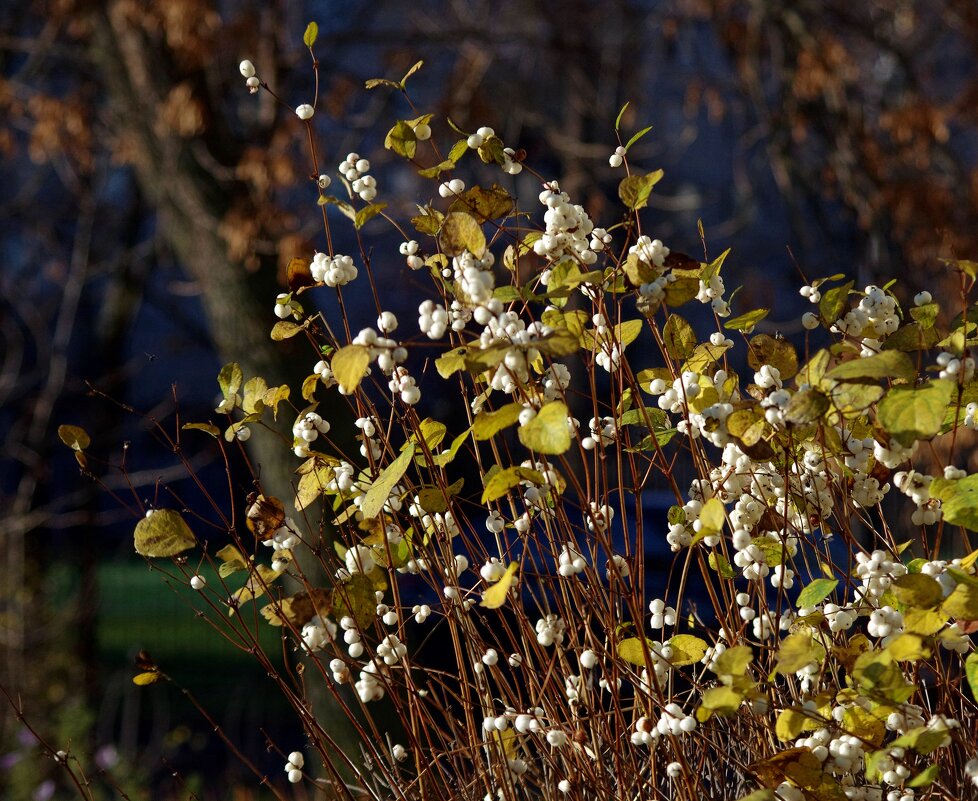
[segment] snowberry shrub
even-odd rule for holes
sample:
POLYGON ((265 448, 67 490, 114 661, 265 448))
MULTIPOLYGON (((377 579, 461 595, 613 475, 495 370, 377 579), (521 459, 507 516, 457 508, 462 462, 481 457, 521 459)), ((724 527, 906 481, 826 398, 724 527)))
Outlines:
MULTIPOLYGON (((978 477, 963 470, 976 420, 974 262, 953 261, 961 293, 942 304, 923 291, 905 308, 890 285, 858 288, 842 274, 808 282, 799 292, 809 304, 799 342, 755 331, 769 310, 736 308, 722 274, 727 254, 701 260, 673 252, 645 227, 642 211, 663 171, 640 172, 627 151, 647 130, 610 149, 609 165, 622 171, 618 216, 599 222, 488 127, 463 133, 443 151, 443 126, 429 113, 394 122, 384 144, 428 182, 410 221, 389 217, 383 177, 359 154, 334 154, 316 138, 315 98, 294 108, 309 134, 311 163, 339 163, 310 184, 324 221, 322 251, 292 260, 289 291, 269 299, 272 338, 308 341, 309 376, 300 388, 273 387, 229 364, 219 376, 228 441, 287 420, 296 463, 294 498, 251 497, 244 507, 252 536, 200 557, 219 566, 222 582, 205 583, 181 555, 174 564, 226 626, 253 603, 305 666, 301 686, 277 677, 305 728, 309 746, 285 761, 288 782, 318 782, 337 797, 391 799, 863 799, 870 801, 974 797, 976 783, 978 576, 971 532, 978 531, 978 477), (360 753, 342 753, 304 702, 303 686, 325 685, 360 736, 360 753), (390 311, 395 266, 429 288, 414 320, 390 311), (455 397, 463 425, 424 416, 425 397, 455 397), (655 485, 676 498, 667 515, 651 512, 642 495, 655 485), (334 251, 338 225, 349 226, 354 252, 334 251), (535 180, 537 196, 516 195, 512 175, 535 180), (463 162, 488 180, 468 185, 454 173, 463 162), (314 581, 298 565, 317 562, 330 580, 314 581), (342 308, 342 326, 333 326, 319 309, 342 308), (384 703, 394 710, 400 728, 382 724, 384 703), (380 247, 385 228, 398 234, 400 246, 380 247), (281 589, 285 573, 304 585, 298 593, 281 589), (315 524, 320 503, 329 527, 315 524), (358 319, 371 297, 377 309, 358 319)), ((176 511, 157 510, 136 526, 136 548, 149 558, 174 557, 202 545, 176 511)), ((367 89, 398 92, 413 110, 405 83, 420 64, 399 81, 369 80, 367 89)), ((268 90, 258 64, 240 65, 249 90, 268 90)), ((316 30, 310 25, 304 41, 312 53, 316 30)))

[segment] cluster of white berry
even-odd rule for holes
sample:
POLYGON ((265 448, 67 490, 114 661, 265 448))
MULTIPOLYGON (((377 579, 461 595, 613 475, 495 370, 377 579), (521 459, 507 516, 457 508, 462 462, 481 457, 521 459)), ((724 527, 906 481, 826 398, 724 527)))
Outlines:
POLYGON ((320 252, 316 252, 310 265, 310 272, 314 281, 333 288, 347 285, 356 279, 358 275, 358 270, 353 261, 352 257, 345 255, 330 256, 320 252))
POLYGON ((350 185, 350 190, 366 202, 372 202, 377 195, 376 180, 368 173, 371 167, 369 160, 362 158, 356 152, 351 152, 346 156, 345 160, 338 165, 338 171, 350 185))

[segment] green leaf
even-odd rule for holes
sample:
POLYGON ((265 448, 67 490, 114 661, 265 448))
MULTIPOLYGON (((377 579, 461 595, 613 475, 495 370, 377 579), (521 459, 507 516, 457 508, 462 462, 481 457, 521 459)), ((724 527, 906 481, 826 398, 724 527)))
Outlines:
POLYGON ((440 236, 441 247, 448 256, 455 256, 467 251, 480 258, 484 255, 486 248, 486 240, 480 224, 472 215, 462 212, 451 212, 443 220, 440 236))
POLYGON ((938 777, 940 773, 940 765, 936 763, 929 766, 906 783, 906 787, 911 788, 915 788, 926 787, 932 784, 938 777))
POLYGON ((957 619, 965 621, 973 621, 978 620, 978 587, 966 583, 962 583, 957 585, 941 606, 941 611, 957 619))
POLYGON ((922 726, 913 729, 899 737, 891 743, 889 747, 897 747, 910 748, 922 755, 927 755, 943 745, 948 736, 948 731, 943 728, 930 728, 926 726, 922 726))
POLYGON ((898 635, 887 644, 886 649, 896 661, 916 661, 929 658, 931 654, 931 650, 923 637, 917 634, 903 632, 898 635))
POLYGON ((778 369, 782 381, 786 381, 794 376, 798 371, 798 365, 797 354, 793 346, 787 341, 763 334, 759 334, 751 339, 749 343, 748 362, 749 366, 756 371, 763 365, 767 364, 778 369))
POLYGON ((413 159, 417 150, 417 137, 413 127, 405 121, 399 119, 387 134, 384 143, 385 148, 407 159, 413 159))
POLYGON ((475 417, 472 427, 473 436, 478 441, 488 440, 500 431, 516 423, 523 408, 521 403, 515 402, 506 405, 495 411, 482 411, 475 417))
POLYGON ((424 60, 419 60, 411 66, 401 79, 399 84, 402 89, 405 87, 407 80, 421 69, 424 63, 424 60))
POLYGON ((719 361, 730 346, 726 345, 714 345, 711 343, 702 343, 697 345, 693 352, 687 359, 685 363, 682 367, 682 372, 689 371, 704 374, 710 371, 719 361))
MULTIPOLYGON (((618 656, 624 661, 630 664, 644 667, 646 663, 642 640, 636 637, 633 637, 622 640, 617 643, 616 650, 618 656)), ((652 645, 647 639, 644 647, 651 651, 652 645)))
POLYGON ((741 797, 738 801, 777 801, 774 791, 769 788, 762 788, 752 792, 745 796, 741 797))
POLYGON ((698 295, 700 280, 700 270, 680 269, 673 268, 670 274, 676 279, 666 284, 665 289, 665 303, 672 308, 677 308, 687 303, 698 295))
POLYGON ((318 205, 334 206, 345 216, 353 222, 356 217, 356 213, 352 205, 348 202, 331 195, 320 195, 317 201, 318 205))
POLYGON ((658 274, 656 269, 646 261, 642 259, 635 253, 630 253, 627 257, 623 267, 624 274, 632 286, 638 287, 644 284, 652 282, 658 274))
POLYGON ((319 28, 316 22, 309 22, 303 35, 303 44, 308 48, 312 48, 318 37, 319 28))
POLYGON ((626 101, 620 110, 616 118, 615 125, 615 129, 617 132, 620 128, 620 124, 623 116, 631 101, 626 101))
POLYGON ((437 210, 426 207, 420 207, 422 213, 411 218, 411 223, 419 233, 430 235, 435 235, 441 227, 444 215, 437 210))
POLYGON ((463 346, 446 352, 437 358, 435 362, 436 369, 442 378, 447 378, 456 372, 465 368, 465 357, 467 352, 467 348, 463 346))
POLYGON ((781 641, 777 662, 773 672, 788 675, 797 671, 814 662, 821 662, 825 655, 825 650, 823 646, 815 641, 809 633, 799 632, 789 635, 781 641))
POLYGON ((744 692, 731 686, 724 685, 703 690, 701 697, 701 705, 696 711, 696 719, 703 723, 713 714, 723 717, 733 714, 739 709, 744 699, 744 692))
POLYGON ((220 436, 220 429, 212 423, 186 423, 181 426, 181 430, 201 430, 216 438, 220 436))
POLYGON ((829 325, 835 323, 842 315, 848 305, 848 295, 854 284, 853 280, 843 285, 833 288, 822 293, 819 303, 819 311, 824 322, 829 325))
POLYGON ((376 618, 376 608, 377 604, 374 584, 368 576, 362 573, 355 573, 346 581, 336 586, 333 591, 330 604, 333 608, 337 619, 346 616, 351 616, 362 630, 368 628, 376 618))
POLYGON ((898 350, 907 352, 925 350, 934 346, 941 338, 936 328, 923 328, 919 323, 915 322, 903 326, 885 340, 882 345, 882 351, 898 350))
POLYGON ((305 324, 299 324, 289 321, 278 321, 272 328, 270 334, 270 338, 275 341, 282 341, 293 337, 307 329, 305 324))
POLYGON ((943 591, 941 585, 932 577, 921 573, 915 574, 907 574, 898 577, 893 581, 891 589, 899 602, 905 606, 923 609, 932 609, 937 607, 943 599, 943 591))
POLYGON ((364 518, 369 519, 376 517, 389 499, 395 486, 404 475, 411 463, 414 456, 415 448, 414 443, 408 443, 399 456, 384 469, 370 487, 364 496, 360 509, 364 518))
POLYGON ((571 437, 568 421, 570 413, 566 405, 561 401, 553 401, 544 405, 533 419, 518 429, 518 435, 522 444, 529 449, 541 454, 556 455, 566 452, 571 447, 571 437))
POLYGON ((973 652, 966 657, 964 664, 965 673, 972 695, 973 699, 978 700, 978 652, 973 652))
POLYGON ((502 497, 511 489, 517 486, 524 481, 529 481, 537 485, 545 484, 544 476, 538 471, 520 466, 515 466, 488 473, 485 478, 481 502, 485 503, 496 500, 502 497))
POLYGON ((477 148, 477 153, 483 163, 488 164, 497 164, 501 165, 505 163, 504 145, 501 139, 497 136, 491 136, 486 139, 482 145, 477 148))
POLYGON ((927 330, 933 327, 940 313, 940 307, 938 303, 932 302, 920 306, 916 306, 910 309, 910 316, 920 325, 921 329, 927 330))
POLYGON ((479 186, 474 186, 466 190, 452 202, 449 211, 458 211, 470 213, 477 217, 481 222, 503 218, 509 215, 514 207, 514 202, 512 197, 506 189, 494 184, 488 189, 479 186))
POLYGON ((458 163, 461 159, 469 150, 466 138, 455 143, 449 152, 448 159, 453 165, 458 163))
POLYGON ((916 376, 916 369, 910 357, 905 352, 893 350, 879 353, 869 357, 858 357, 838 365, 825 374, 825 378, 838 381, 855 380, 901 379, 910 380, 916 376))
POLYGON ((708 646, 706 641, 698 637, 691 635, 680 634, 672 637, 668 642, 673 654, 669 661, 674 667, 680 667, 697 663, 705 656, 708 646))
POLYGON ((684 318, 677 314, 671 314, 661 331, 666 351, 671 358, 676 361, 681 361, 690 357, 695 352, 697 341, 696 334, 692 327, 684 318))
POLYGON ((770 310, 760 308, 730 319, 724 323, 724 328, 731 330, 749 332, 761 321, 767 317, 770 310))
POLYGON ((794 425, 806 425, 814 422, 821 418, 830 407, 830 401, 823 392, 813 388, 809 388, 797 391, 789 401, 784 413, 785 420, 794 425))
POLYGON ((196 546, 196 538, 182 517, 177 511, 169 509, 159 509, 152 512, 137 523, 134 533, 135 550, 140 555, 152 558, 174 556, 196 546))
POLYGON ((218 376, 218 382, 225 400, 238 392, 243 382, 243 373, 238 363, 232 362, 223 366, 218 376))
POLYGON ((333 354, 330 365, 333 374, 343 392, 351 395, 357 388, 360 382, 365 375, 367 368, 370 363, 370 350, 364 345, 349 345, 341 348, 333 354))
POLYGON ((831 594, 839 583, 837 579, 819 578, 813 581, 800 592, 795 605, 799 608, 809 608, 814 607, 820 603, 831 594))
POLYGON ((715 550, 709 552, 708 560, 708 564, 714 571, 718 573, 721 578, 727 579, 731 579, 735 577, 737 573, 723 554, 715 550))
POLYGON ((660 169, 646 175, 630 175, 623 179, 619 185, 619 196, 626 207, 636 211, 646 206, 653 187, 660 181, 665 173, 660 169))
POLYGON ((387 203, 383 202, 380 203, 367 205, 357 211, 354 223, 356 229, 360 229, 371 219, 382 212, 387 207, 387 203))
POLYGON ((89 446, 91 441, 87 432, 81 427, 70 425, 60 425, 58 428, 58 435, 62 442, 76 452, 82 451, 89 446))
POLYGON ((718 657, 712 667, 713 672, 723 679, 733 679, 745 676, 753 658, 753 653, 751 647, 746 645, 729 648, 718 657))
POLYGON ((939 260, 946 265, 963 273, 974 280, 978 276, 978 262, 970 260, 963 260, 943 258, 939 260))
POLYGON ((882 427, 903 446, 909 447, 917 440, 931 438, 940 432, 955 385, 947 379, 938 379, 916 387, 906 386, 897 386, 890 389, 877 407, 877 420, 882 427))
MULTIPOLYGON (((455 162, 448 160, 443 160, 437 164, 427 168, 418 169, 418 176, 430 179, 439 177, 441 173, 450 170, 455 166, 455 162)), ((426 231, 423 233, 435 233, 435 231, 426 231)), ((412 218, 412 221, 417 218, 412 218)))
POLYGON ((636 143, 649 132, 650 132, 654 126, 650 125, 635 134, 630 138, 625 146, 626 152, 636 143))

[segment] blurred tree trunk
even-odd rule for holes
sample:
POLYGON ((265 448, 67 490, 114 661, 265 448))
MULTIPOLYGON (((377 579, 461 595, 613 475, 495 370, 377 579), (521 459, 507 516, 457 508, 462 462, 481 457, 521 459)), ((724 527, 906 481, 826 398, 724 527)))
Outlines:
MULTIPOLYGON (((261 375, 271 386, 288 384, 295 389, 309 371, 303 360, 290 357, 301 343, 271 341, 268 331, 274 297, 278 291, 275 264, 263 264, 261 269, 249 271, 244 264, 231 259, 220 228, 236 192, 249 191, 243 184, 222 178, 200 162, 201 141, 171 133, 158 123, 159 111, 173 85, 157 66, 167 61, 167 54, 141 30, 132 25, 119 3, 94 11, 91 52, 107 92, 111 117, 137 171, 139 186, 158 216, 159 233, 190 277, 198 284, 214 347, 224 362, 239 362, 246 378, 261 375)), ((264 493, 283 498, 288 509, 294 494, 291 481, 296 464, 290 449, 278 437, 257 427, 247 447, 264 493)), ((339 715, 329 713, 331 702, 323 686, 307 681, 305 691, 319 721, 329 720, 329 734, 343 743, 347 725, 339 715)), ((306 576, 315 576, 318 565, 302 562, 306 576)))

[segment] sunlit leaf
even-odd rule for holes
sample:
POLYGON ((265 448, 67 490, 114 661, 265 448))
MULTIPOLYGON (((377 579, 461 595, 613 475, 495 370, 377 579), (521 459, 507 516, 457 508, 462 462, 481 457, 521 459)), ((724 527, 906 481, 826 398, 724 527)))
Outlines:
POLYGON ((350 394, 355 391, 366 372, 367 368, 371 361, 369 349, 362 345, 348 345, 341 348, 333 354, 330 365, 332 371, 335 378, 344 392, 350 394))
POLYGON ((940 432, 955 384, 948 379, 939 379, 917 386, 896 386, 891 388, 877 407, 877 420, 889 434, 905 447, 909 447, 917 440, 931 438, 940 432))
POLYGON ((755 370, 759 370, 761 366, 766 364, 778 369, 782 381, 786 381, 794 376, 798 370, 797 354, 794 347, 788 341, 763 334, 759 334, 750 340, 748 354, 748 365, 755 370))
POLYGON ((178 511, 167 509, 158 509, 150 513, 136 524, 134 535, 135 549, 138 554, 149 558, 174 556, 196 546, 196 538, 178 511))
POLYGON ((445 216, 443 221, 439 237, 442 249, 448 256, 455 256, 467 251, 480 258, 484 255, 486 248, 486 240, 480 224, 471 214, 460 212, 453 212, 445 216))
POLYGON ((792 674, 814 662, 819 663, 825 657, 825 649, 820 643, 816 642, 810 634, 803 632, 799 632, 789 635, 780 642, 777 661, 774 672, 784 675, 792 674))
POLYGON ((484 503, 495 500, 505 495, 507 491, 517 486, 524 481, 528 481, 536 485, 541 485, 546 481, 540 472, 527 467, 518 466, 497 470, 486 475, 481 502, 484 503))
POLYGON ((647 206, 649 197, 654 186, 660 181, 665 173, 660 169, 646 175, 629 175, 619 183, 619 196, 627 208, 637 211, 647 206))
POLYGON ((833 368, 825 374, 825 378, 838 381, 853 380, 903 379, 908 380, 916 376, 916 369, 911 359, 907 354, 900 351, 884 351, 868 357, 858 357, 842 363, 833 368))
POLYGON ((523 408, 522 403, 515 402, 506 405, 495 411, 483 411, 474 417, 472 428, 473 435, 476 440, 488 440, 500 431, 516 423, 523 408))
POLYGON ((900 602, 905 605, 925 609, 933 608, 939 605, 943 599, 943 591, 941 586, 933 577, 923 574, 912 574, 908 574, 897 577, 893 582, 891 590, 900 602))
POLYGON ((484 591, 480 606, 491 609, 499 608, 505 603, 510 587, 513 585, 518 567, 518 563, 512 561, 508 566, 503 576, 489 588, 484 591))
POLYGON ((370 204, 358 210, 355 216, 354 223, 355 229, 360 229, 371 219, 382 212, 387 207, 387 203, 381 202, 382 203, 370 204))
POLYGON ((799 594, 796 604, 797 608, 812 608, 819 604, 831 594, 839 583, 837 579, 819 578, 814 580, 803 589, 799 594))
POLYGON ((404 475, 411 463, 415 452, 415 446, 412 442, 408 444, 399 456, 384 469, 370 487, 364 496, 360 509, 364 518, 373 518, 379 514, 389 499, 395 486, 404 475))
POLYGON ((695 332, 690 324, 678 314, 671 314, 662 329, 662 337, 668 355, 675 361, 681 361, 690 357, 695 351, 697 340, 695 332))
POLYGON ((200 430, 205 432, 216 438, 220 437, 221 433, 219 428, 215 425, 211 423, 186 423, 181 426, 181 430, 200 430))
POLYGON ((728 320, 724 324, 724 328, 729 330, 742 331, 748 333, 753 330, 757 323, 766 318, 770 311, 769 309, 759 308, 728 320))
POLYGON ((215 556, 222 561, 218 571, 221 578, 225 578, 234 573, 249 569, 249 561, 236 546, 229 544, 219 550, 215 556))
POLYGON ((89 435, 83 428, 72 425, 60 425, 58 428, 58 435, 62 442, 73 450, 81 452, 89 446, 91 441, 89 435))
POLYGON ((518 428, 518 436, 522 444, 529 449, 541 454, 556 455, 566 452, 571 446, 571 434, 568 426, 569 410, 562 401, 553 401, 544 405, 533 419, 518 428))
POLYGON ((678 667, 689 665, 699 662, 706 653, 708 646, 707 641, 692 635, 674 635, 668 642, 668 646, 672 649, 673 653, 669 660, 672 665, 678 667))

